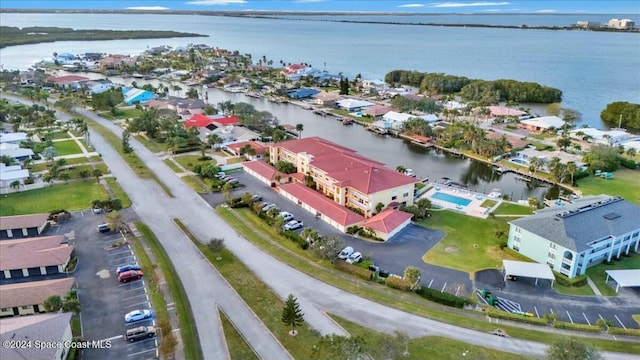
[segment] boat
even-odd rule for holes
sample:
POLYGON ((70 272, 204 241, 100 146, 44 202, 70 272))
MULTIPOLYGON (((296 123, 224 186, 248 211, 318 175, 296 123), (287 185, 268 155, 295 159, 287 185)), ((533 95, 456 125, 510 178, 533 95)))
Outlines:
POLYGON ((502 193, 500 189, 492 189, 490 193, 487 196, 487 198, 494 199, 499 199, 502 197, 502 193))
POLYGON ((145 77, 142 74, 134 72, 132 75, 133 78, 141 79, 145 77))
POLYGON ((342 120, 342 124, 345 125, 352 125, 354 121, 353 120, 353 119, 346 117, 345 116, 342 120))

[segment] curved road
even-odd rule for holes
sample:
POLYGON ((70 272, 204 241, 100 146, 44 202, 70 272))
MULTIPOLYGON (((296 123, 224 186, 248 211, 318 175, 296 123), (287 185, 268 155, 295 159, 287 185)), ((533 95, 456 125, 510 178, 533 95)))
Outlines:
MULTIPOLYGON (((179 273, 192 305, 205 358, 215 358, 223 345, 211 341, 210 335, 219 334, 219 328, 211 323, 218 324, 217 314, 211 315, 214 301, 219 304, 263 358, 291 358, 281 346, 273 346, 271 333, 258 320, 242 315, 249 323, 241 323, 229 309, 233 307, 247 308, 232 290, 221 296, 217 280, 219 276, 199 254, 192 254, 196 249, 173 225, 171 218, 178 217, 201 239, 208 239, 214 236, 224 237, 226 246, 256 274, 282 297, 293 292, 298 298, 309 325, 324 333, 334 332, 342 333, 341 329, 321 312, 327 311, 376 330, 387 332, 402 329, 413 337, 432 335, 443 336, 471 344, 519 354, 543 357, 547 348, 546 344, 525 340, 498 337, 493 335, 431 320, 364 299, 336 288, 300 272, 276 260, 240 236, 212 210, 208 204, 185 184, 156 156, 133 138, 131 143, 136 153, 147 165, 171 190, 177 198, 169 199, 155 183, 137 178, 115 151, 97 133, 91 132, 93 146, 101 152, 106 163, 135 204, 134 208, 145 222, 154 229, 179 273), (208 313, 200 313, 198 309, 207 308, 208 303, 208 313), (255 335, 259 343, 252 342, 255 335)), ((88 111, 80 111, 120 135, 122 129, 88 111)), ((638 355, 606 352, 602 357, 613 360, 638 360, 638 355)), ((223 337, 215 336, 217 341, 223 337)))

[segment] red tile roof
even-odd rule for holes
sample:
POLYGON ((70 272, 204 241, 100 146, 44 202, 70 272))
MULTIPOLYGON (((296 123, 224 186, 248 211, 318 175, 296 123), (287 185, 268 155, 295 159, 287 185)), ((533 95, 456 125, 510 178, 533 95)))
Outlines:
POLYGON ((385 114, 388 112, 393 110, 393 108, 381 105, 375 105, 371 106, 364 110, 364 113, 373 116, 380 116, 385 114))
POLYGON ((0 291, 3 295, 0 298, 0 308, 9 308, 43 304, 48 297, 53 295, 57 295, 63 298, 67 295, 76 279, 70 276, 70 278, 25 282, 0 286, 0 291))
MULTIPOLYGON (((364 194, 371 194, 388 189, 410 184, 417 183, 416 179, 385 167, 371 166, 362 166, 329 173, 329 177, 333 178, 339 181, 343 182, 343 186, 347 185, 355 189, 364 194)), ((336 158, 336 162, 340 161, 336 158)))
POLYGON ((303 183, 304 183, 305 177, 305 175, 301 173, 297 172, 296 173, 290 174, 288 175, 291 177, 297 180, 298 182, 303 183))
POLYGON ((308 137, 300 139, 296 139, 277 143, 274 145, 283 148, 295 153, 300 153, 304 152, 316 156, 321 154, 341 152, 356 153, 355 151, 319 137, 308 137))
POLYGON ((431 140, 431 138, 429 137, 418 135, 412 135, 411 138, 415 141, 422 143, 429 143, 431 140))
POLYGON ((190 128, 195 127, 199 128, 204 127, 213 123, 214 120, 204 115, 200 114, 196 114, 186 121, 184 123, 185 128, 190 128))
POLYGON ((48 212, 43 214, 22 215, 12 216, 8 216, 0 217, 0 230, 15 229, 19 229, 37 227, 41 227, 47 220, 49 216, 48 212))
POLYGON ((260 142, 252 141, 246 141, 242 142, 239 142, 227 145, 227 149, 228 148, 237 153, 241 152, 240 151, 240 148, 245 147, 243 146, 248 145, 255 150, 258 155, 261 155, 268 151, 269 147, 265 144, 260 142))
POLYGON ((256 161, 243 162, 242 165, 243 167, 252 171, 269 180, 273 180, 277 172, 275 168, 272 167, 265 162, 261 160, 254 160, 256 161))
POLYGON ((398 227, 404 223, 408 220, 412 218, 412 214, 398 210, 392 209, 386 209, 378 214, 364 221, 362 225, 364 227, 369 227, 375 230, 383 233, 388 234, 392 232, 398 227))
POLYGON ((53 76, 49 77, 49 80, 56 84, 70 84, 78 82, 83 81, 89 80, 89 78, 81 76, 75 75, 69 75, 67 76, 55 77, 53 76))
POLYGON ((222 125, 231 125, 238 124, 239 120, 238 116, 229 116, 225 117, 219 118, 214 118, 211 120, 215 123, 222 125))
POLYGON ((298 199, 322 214, 343 226, 350 226, 361 222, 366 218, 336 203, 322 194, 309 188, 304 185, 297 183, 279 185, 280 192, 285 192, 298 199))
POLYGON ((0 270, 7 270, 60 265, 66 263, 71 254, 73 247, 67 244, 61 244, 64 237, 61 235, 32 238, 28 238, 17 240, 4 240, 0 242, 0 270))

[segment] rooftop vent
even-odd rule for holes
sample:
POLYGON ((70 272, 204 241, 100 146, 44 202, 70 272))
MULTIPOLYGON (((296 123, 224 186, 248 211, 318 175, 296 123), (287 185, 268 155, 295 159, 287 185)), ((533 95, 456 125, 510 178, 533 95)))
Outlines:
POLYGON ((617 213, 613 212, 611 213, 610 213, 603 215, 604 218, 608 220, 612 220, 621 217, 621 215, 617 213))

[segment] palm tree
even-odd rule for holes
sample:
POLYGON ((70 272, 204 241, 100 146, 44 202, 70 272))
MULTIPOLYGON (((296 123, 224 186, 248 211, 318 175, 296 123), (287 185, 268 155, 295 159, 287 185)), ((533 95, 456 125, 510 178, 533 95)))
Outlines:
POLYGON ((399 165, 394 169, 398 172, 403 173, 406 171, 406 167, 402 166, 404 165, 399 165))
POLYGON ((19 180, 15 180, 11 182, 9 186, 10 186, 11 189, 18 191, 20 186, 20 182, 19 180))
POLYGON ((298 134, 298 138, 301 138, 301 134, 304 129, 304 128, 303 124, 299 123, 297 124, 296 125, 296 130, 298 134))
MULTIPOLYGON (((635 148, 631 148, 631 147, 626 150, 626 154, 630 157, 635 157, 637 153, 637 150, 635 148)), ((25 161, 26 163, 26 160, 25 161)))
POLYGON ((97 182, 99 182, 100 178, 103 174, 101 170, 97 168, 92 171, 92 175, 95 177, 97 182))
POLYGON ((529 159, 530 169, 533 173, 534 173, 542 167, 543 163, 541 159, 537 157, 533 157, 529 159))
POLYGON ((573 185, 574 182, 573 181, 574 175, 577 170, 577 166, 575 162, 573 161, 571 161, 567 163, 566 167, 566 171, 570 174, 571 178, 571 183, 569 184, 573 185))

